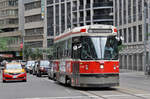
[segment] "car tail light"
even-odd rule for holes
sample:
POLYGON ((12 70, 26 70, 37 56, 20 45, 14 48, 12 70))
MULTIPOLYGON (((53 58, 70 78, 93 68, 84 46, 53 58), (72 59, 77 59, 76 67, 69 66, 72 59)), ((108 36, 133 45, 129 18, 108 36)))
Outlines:
POLYGON ((44 67, 40 67, 40 70, 44 70, 45 68, 44 67))

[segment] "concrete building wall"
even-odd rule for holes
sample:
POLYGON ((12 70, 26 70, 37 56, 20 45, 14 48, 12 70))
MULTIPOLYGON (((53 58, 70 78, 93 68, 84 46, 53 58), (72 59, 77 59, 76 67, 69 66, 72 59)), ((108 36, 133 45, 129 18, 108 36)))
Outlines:
POLYGON ((44 23, 44 19, 42 17, 42 11, 41 4, 41 0, 25 0, 24 5, 25 9, 24 14, 25 23, 24 27, 25 33, 25 38, 24 40, 27 45, 32 45, 32 47, 42 48, 46 46, 45 40, 46 38, 44 28, 45 28, 44 25, 45 25, 44 23))
POLYGON ((18 11, 19 5, 18 7, 19 3, 19 0, 0 0, 0 31, 1 29, 0 33, 1 31, 0 36, 1 38, 5 38, 3 37, 9 38, 9 43, 7 47, 8 47, 8 49, 2 50, 1 49, 0 53, 7 53, 5 54, 9 53, 15 55, 12 57, 16 58, 14 57, 20 57, 20 53, 21 51, 20 47, 21 39, 21 34, 19 22, 19 9, 18 11))
POLYGON ((120 52, 120 56, 122 60, 120 64, 121 64, 120 68, 125 69, 139 71, 144 71, 144 64, 145 58, 143 57, 147 56, 146 64, 148 64, 148 50, 149 52, 148 43, 148 20, 150 16, 148 16, 148 13, 150 10, 147 5, 146 10, 146 33, 145 35, 144 28, 144 5, 144 0, 113 0, 114 4, 114 8, 113 6, 114 12, 114 26, 116 26, 118 30, 119 36, 123 36, 124 40, 123 43, 125 48, 120 52), (144 54, 144 41, 145 39, 147 43, 146 46, 146 50, 147 52, 145 56, 144 54), (146 38, 143 37, 147 34, 146 38))
POLYGON ((73 28, 79 26, 94 24, 113 24, 113 1, 111 0, 47 0, 47 33, 48 37, 50 37, 58 35, 62 33, 66 30, 70 28, 73 28))

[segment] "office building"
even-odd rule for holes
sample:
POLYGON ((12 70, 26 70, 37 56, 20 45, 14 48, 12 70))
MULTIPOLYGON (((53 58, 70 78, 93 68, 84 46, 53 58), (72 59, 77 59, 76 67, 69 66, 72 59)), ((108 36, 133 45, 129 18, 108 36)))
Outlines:
POLYGON ((148 29, 149 17, 150 19, 149 13, 150 11, 148 3, 144 3, 144 1, 148 1, 147 2, 150 0, 113 0, 114 4, 114 27, 115 25, 118 29, 119 36, 121 36, 124 38, 123 42, 124 46, 120 53, 120 68, 123 69, 138 71, 143 71, 145 70, 145 66, 148 65, 148 61, 149 61, 148 57, 149 51, 148 44, 148 33, 150 32, 148 29), (144 48, 146 48, 146 52, 145 54, 144 48), (145 40, 146 44, 144 42, 145 40), (146 47, 143 46, 146 45, 146 47), (144 9, 145 6, 145 10, 144 9), (144 13, 145 12, 145 15, 144 13))

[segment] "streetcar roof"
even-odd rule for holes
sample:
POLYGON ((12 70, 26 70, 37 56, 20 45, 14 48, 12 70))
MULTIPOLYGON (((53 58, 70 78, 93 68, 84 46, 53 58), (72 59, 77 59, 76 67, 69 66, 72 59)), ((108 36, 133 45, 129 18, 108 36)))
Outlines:
POLYGON ((71 29, 69 29, 63 33, 59 35, 54 38, 54 42, 58 42, 58 41, 66 39, 77 36, 106 36, 117 35, 117 30, 114 26, 110 25, 101 25, 97 24, 95 25, 88 25, 80 27, 76 27, 70 30, 71 29), (107 29, 112 30, 111 33, 102 33, 104 32, 100 33, 91 33, 93 32, 89 33, 88 30, 91 30, 89 29, 94 29, 92 30, 97 29, 95 30, 99 29, 104 30, 102 29, 106 30, 107 29))

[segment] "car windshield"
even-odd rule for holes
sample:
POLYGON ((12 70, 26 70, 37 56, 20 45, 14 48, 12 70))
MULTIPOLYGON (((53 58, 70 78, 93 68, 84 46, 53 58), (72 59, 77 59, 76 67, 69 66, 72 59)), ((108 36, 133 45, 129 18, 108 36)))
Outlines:
POLYGON ((46 67, 50 65, 48 64, 51 62, 47 61, 41 61, 40 64, 42 67, 46 67))
POLYGON ((118 42, 116 38, 114 37, 116 36, 110 36, 112 37, 108 36, 110 37, 83 37, 82 40, 81 58, 81 59, 86 60, 117 60, 118 58, 118 42))
POLYGON ((27 65, 35 64, 35 61, 29 61, 28 60, 27 65))
POLYGON ((7 64, 6 67, 6 69, 22 69, 21 64, 7 64))

